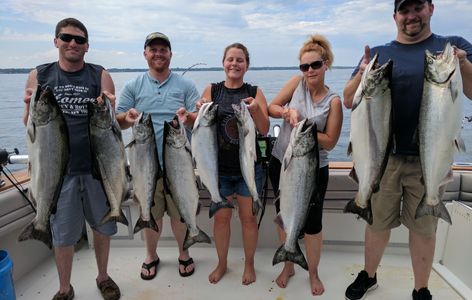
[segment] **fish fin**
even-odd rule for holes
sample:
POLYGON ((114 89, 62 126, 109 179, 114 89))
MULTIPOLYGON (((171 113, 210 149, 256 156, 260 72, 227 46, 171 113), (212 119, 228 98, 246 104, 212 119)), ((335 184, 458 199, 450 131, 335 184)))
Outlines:
POLYGON ((159 229, 157 224, 152 216, 152 214, 149 221, 144 221, 140 216, 136 223, 133 231, 134 233, 135 234, 141 230, 145 228, 149 228, 155 231, 155 232, 159 232, 159 229))
POLYGON ((456 137, 458 138, 454 139, 454 145, 457 150, 457 151, 462 152, 466 152, 466 147, 464 142, 462 138, 460 137, 456 137))
POLYGON ((289 145, 286 150, 285 155, 284 155, 282 164, 283 170, 286 170, 288 167, 291 161, 292 157, 292 147, 289 145))
POLYGON ((351 156, 352 152, 352 142, 349 142, 347 150, 347 155, 350 156, 351 156))
POLYGON ((351 172, 350 170, 349 176, 351 179, 357 183, 359 183, 359 180, 356 172, 354 167, 352 167, 351 172))
POLYGON ((295 263, 299 265, 306 270, 308 270, 308 265, 302 251, 301 250, 297 240, 295 243, 296 248, 294 253, 290 252, 285 249, 285 245, 282 245, 279 247, 274 255, 272 263, 274 265, 281 262, 290 261, 295 263))
POLYGON ((18 237, 18 241, 24 241, 32 239, 34 239, 42 242, 51 249, 52 247, 52 236, 49 227, 49 223, 48 226, 48 230, 46 231, 41 230, 37 229, 33 221, 23 229, 23 230, 18 237))
POLYGON ((411 139, 412 144, 419 145, 419 130, 418 126, 417 126, 412 136, 412 141, 411 139))
POLYGON ((134 139, 130 141, 125 147, 126 148, 128 148, 136 144, 136 139, 134 139))
POLYGON ((209 210, 209 218, 212 218, 219 209, 224 208, 234 208, 234 205, 229 201, 225 198, 223 196, 220 202, 215 202, 211 201, 211 202, 209 210))
POLYGON ((428 205, 425 200, 424 196, 422 200, 420 203, 417 208, 415 215, 415 219, 428 215, 434 216, 438 218, 440 218, 452 225, 452 222, 451 217, 447 209, 444 204, 441 200, 435 205, 428 205))
POLYGON ((274 221, 283 231, 284 229, 284 225, 283 220, 280 213, 278 213, 274 219, 274 221))
POLYGON ((186 234, 185 239, 183 245, 183 249, 184 251, 188 249, 191 246, 196 243, 206 243, 211 244, 211 240, 209 236, 203 231, 199 228, 197 226, 198 232, 198 233, 196 236, 192 237, 189 236, 189 232, 188 228, 186 234))
POLYGON ((27 134, 32 144, 33 143, 35 142, 36 132, 36 127, 34 123, 32 121, 31 123, 32 125, 28 127, 27 132, 27 134))
POLYGON ((365 220, 368 224, 372 225, 373 221, 373 219, 371 207, 370 202, 369 203, 365 208, 358 206, 355 200, 356 199, 353 199, 348 202, 344 208, 343 212, 346 213, 351 213, 356 214, 361 218, 365 220))

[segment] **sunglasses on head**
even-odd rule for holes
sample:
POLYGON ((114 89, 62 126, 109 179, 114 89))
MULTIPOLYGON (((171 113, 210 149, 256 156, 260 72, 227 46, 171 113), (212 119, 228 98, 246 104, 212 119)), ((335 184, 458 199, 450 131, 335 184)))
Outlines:
POLYGON ((81 45, 87 43, 87 38, 81 36, 73 35, 65 33, 59 33, 57 37, 63 41, 66 42, 71 42, 73 38, 74 39, 76 43, 81 45))
POLYGON ((308 71, 310 67, 315 70, 321 68, 323 65, 324 61, 322 60, 316 60, 318 61, 314 61, 308 64, 301 64, 300 63, 299 68, 302 72, 306 72, 308 71))

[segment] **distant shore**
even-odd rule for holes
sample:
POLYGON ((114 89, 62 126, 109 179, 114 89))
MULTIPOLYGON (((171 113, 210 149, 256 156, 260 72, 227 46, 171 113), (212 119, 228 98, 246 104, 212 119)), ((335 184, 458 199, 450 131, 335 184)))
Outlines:
MULTIPOLYGON (((224 69, 220 67, 192 68, 184 68, 179 67, 175 68, 170 68, 174 71, 179 72, 190 71, 188 72, 209 71, 221 71, 224 69)), ((5 68, 0 70, 0 74, 22 74, 29 73, 33 68, 5 68)), ((144 72, 149 69, 137 68, 109 68, 108 71, 112 73, 127 72, 144 72)), ((298 70, 298 67, 252 67, 249 69, 255 71, 262 70, 298 70)), ((333 66, 332 69, 353 69, 356 67, 350 66, 333 66)))

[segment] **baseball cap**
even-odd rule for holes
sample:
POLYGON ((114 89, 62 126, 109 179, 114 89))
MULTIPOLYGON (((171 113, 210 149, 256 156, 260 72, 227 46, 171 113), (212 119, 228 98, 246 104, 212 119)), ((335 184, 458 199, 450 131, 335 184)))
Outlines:
MULTIPOLYGON (((394 3, 394 11, 397 12, 402 5, 409 0, 395 0, 394 3)), ((432 0, 414 0, 411 2, 415 1, 421 3, 421 4, 427 2, 432 3, 432 0)))
POLYGON ((170 50, 171 48, 171 46, 169 38, 164 34, 160 32, 155 32, 148 34, 145 40, 144 47, 145 49, 153 40, 158 39, 162 40, 169 48, 170 50))

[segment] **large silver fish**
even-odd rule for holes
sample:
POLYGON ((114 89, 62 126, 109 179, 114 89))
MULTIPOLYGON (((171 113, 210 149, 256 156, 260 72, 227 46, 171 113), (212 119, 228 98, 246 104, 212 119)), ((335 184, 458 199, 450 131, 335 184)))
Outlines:
POLYGON ((183 245, 184 251, 197 242, 211 243, 209 236, 199 228, 196 223, 196 218, 199 200, 199 195, 192 161, 192 157, 190 147, 183 124, 175 117, 171 122, 164 122, 164 139, 163 152, 165 188, 171 194, 172 198, 176 205, 182 218, 187 226, 187 230, 185 240, 183 245))
POLYGON ((67 126, 61 110, 57 103, 52 91, 48 86, 44 91, 39 84, 31 99, 27 129, 27 141, 29 160, 29 170, 31 179, 30 196, 36 205, 37 212, 35 218, 20 234, 18 240, 22 241, 30 239, 36 239, 43 242, 50 248, 52 248, 50 224, 49 222, 51 213, 55 211, 58 198, 60 194, 63 180, 67 167, 69 156, 69 143, 67 126))
POLYGON ((256 145, 256 131, 254 122, 248 110, 247 105, 242 100, 239 105, 232 104, 237 121, 239 141, 239 156, 241 172, 247 186, 251 194, 253 201, 253 213, 255 216, 263 205, 258 194, 255 179, 255 164, 257 160, 256 145))
POLYGON ((218 105, 211 103, 204 103, 199 111, 193 127, 191 143, 192 155, 196 163, 196 165, 200 179, 208 190, 211 196, 211 202, 209 212, 210 219, 220 208, 234 208, 233 204, 220 194, 218 186, 218 148, 216 134, 216 116, 218 105))
POLYGON ((316 124, 308 119, 304 119, 293 128, 290 137, 290 141, 283 158, 281 169, 279 190, 280 200, 280 215, 277 217, 281 219, 286 236, 284 244, 279 247, 273 257, 273 265, 285 261, 291 261, 298 264, 305 269, 309 269, 307 263, 298 243, 298 237, 304 226, 309 208, 311 199, 316 190, 319 180, 319 155, 316 124))
POLYGON ((458 60, 454 53, 453 47, 448 43, 445 48, 443 54, 436 57, 427 50, 425 64, 425 75, 422 100, 420 108, 419 126, 418 130, 420 158, 425 189, 425 194, 416 211, 416 218, 426 215, 433 215, 451 223, 451 218, 445 206, 441 201, 441 194, 446 184, 452 180, 451 166, 453 162, 454 147, 465 151, 464 143, 459 139, 462 115, 462 82, 458 60))
POLYGON ((161 168, 159 163, 154 130, 151 115, 142 113, 132 126, 132 140, 127 146, 129 149, 128 154, 130 166, 130 171, 132 175, 132 182, 134 195, 134 199, 140 206, 140 216, 135 225, 134 234, 144 228, 151 228, 157 232, 159 229, 151 213, 151 208, 154 204, 154 196, 158 179, 161 175, 161 168))
POLYGON ((390 85, 392 66, 391 60, 378 68, 377 63, 377 53, 366 68, 354 97, 351 116, 350 143, 348 147, 348 154, 352 154, 353 167, 349 176, 358 183, 358 192, 353 200, 347 203, 343 211, 357 214, 371 225, 373 221, 371 207, 371 200, 372 194, 377 192, 387 164, 392 138, 392 105, 390 85))
POLYGON ((88 103, 89 117, 89 128, 95 177, 96 176, 100 179, 111 210, 102 218, 101 225, 112 220, 128 225, 128 222, 121 209, 121 203, 125 200, 128 195, 129 189, 129 172, 126 165, 127 161, 126 156, 125 149, 122 138, 121 130, 115 117, 114 112, 109 99, 102 93, 102 103, 88 103))

